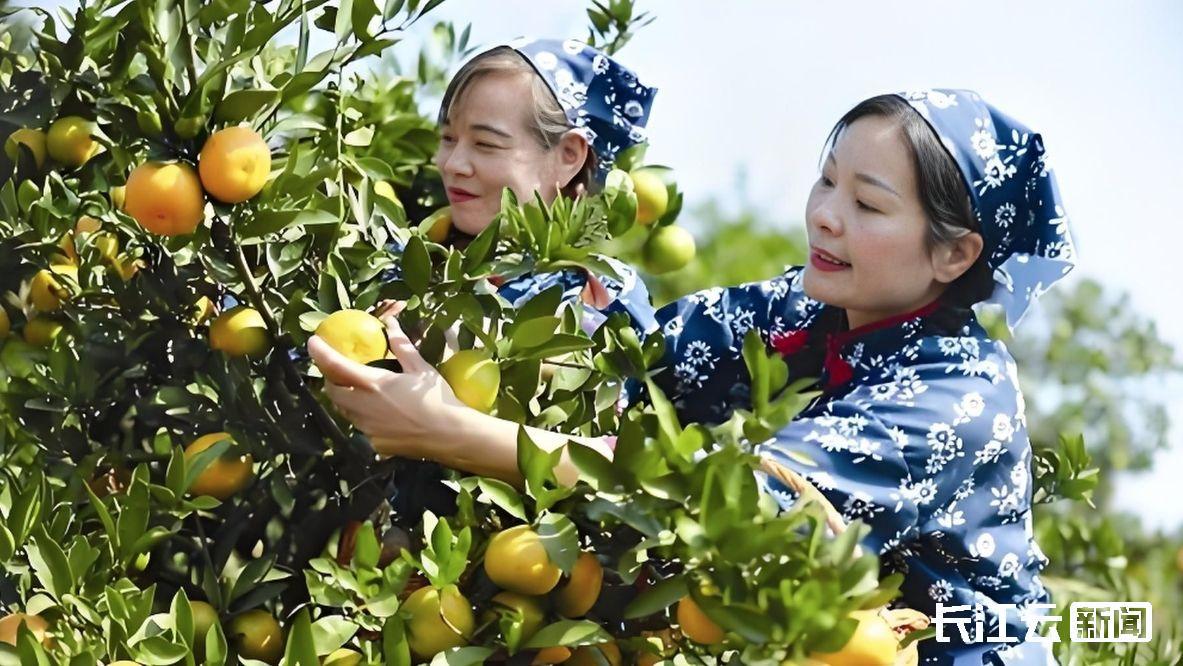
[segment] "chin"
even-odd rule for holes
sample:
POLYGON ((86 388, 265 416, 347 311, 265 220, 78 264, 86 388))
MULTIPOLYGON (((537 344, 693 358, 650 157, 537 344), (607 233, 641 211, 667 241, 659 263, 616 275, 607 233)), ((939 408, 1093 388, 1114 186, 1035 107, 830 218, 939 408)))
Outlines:
POLYGON ((470 211, 458 212, 453 207, 452 222, 454 228, 465 234, 472 236, 476 236, 482 231, 490 225, 495 217, 495 214, 486 214, 480 211, 470 211))
POLYGON ((817 271, 813 270, 812 267, 806 266, 804 270, 802 281, 802 287, 805 294, 810 298, 816 301, 832 306, 843 307, 840 303, 841 299, 835 292, 832 285, 825 284, 825 278, 817 276, 817 271))

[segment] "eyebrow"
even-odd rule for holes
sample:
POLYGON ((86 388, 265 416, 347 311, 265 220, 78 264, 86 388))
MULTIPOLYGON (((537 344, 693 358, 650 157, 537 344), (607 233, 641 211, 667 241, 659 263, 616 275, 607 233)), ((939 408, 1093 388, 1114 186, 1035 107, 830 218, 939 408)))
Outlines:
POLYGON ((471 126, 471 129, 475 131, 483 131, 495 134, 507 139, 513 139, 512 135, 496 127, 486 124, 479 123, 471 126))
MULTIPOLYGON (((863 173, 857 173, 855 176, 857 180, 861 181, 870 185, 884 189, 894 195, 898 198, 902 198, 899 193, 885 182, 871 175, 863 173)), ((836 160, 832 152, 830 153, 826 161, 836 164, 836 160)))

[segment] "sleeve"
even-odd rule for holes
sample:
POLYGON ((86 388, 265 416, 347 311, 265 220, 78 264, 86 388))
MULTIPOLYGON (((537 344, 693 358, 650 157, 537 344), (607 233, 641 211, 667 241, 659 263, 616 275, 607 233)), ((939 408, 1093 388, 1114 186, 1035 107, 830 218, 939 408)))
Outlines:
POLYGON ((631 324, 642 336, 656 329, 655 311, 651 303, 647 287, 632 267, 613 259, 606 258, 620 276, 620 280, 606 277, 597 278, 597 284, 604 290, 602 308, 587 302, 583 295, 588 283, 588 276, 580 270, 570 270, 548 273, 530 274, 510 281, 500 287, 499 294, 515 307, 520 307, 538 294, 558 284, 563 290, 563 302, 579 303, 582 308, 582 324, 585 331, 591 334, 613 313, 622 312, 628 316, 631 324))
MULTIPOLYGON (((848 520, 860 519, 872 528, 862 544, 879 555, 886 570, 905 573, 900 604, 937 618, 936 604, 966 607, 945 616, 965 619, 969 640, 964 640, 956 623, 945 624, 948 643, 926 642, 921 649, 939 663, 987 663, 987 655, 1007 655, 1004 664, 1046 663, 1047 651, 1027 640, 1026 613, 1055 614, 1038 606, 1050 600, 1036 573, 1047 563, 1031 535, 1030 447, 1023 429, 1022 402, 1015 384, 1003 380, 1002 373, 975 375, 982 367, 1001 367, 1000 359, 992 355, 984 364, 937 362, 893 369, 880 383, 859 386, 850 393, 798 418, 761 447, 761 452, 807 477, 848 520), (1011 645, 986 641, 986 637, 1011 637, 1011 645)), ((790 491, 774 480, 768 480, 768 489, 784 508, 795 500, 790 491)))
MULTIPOLYGON (((735 405, 745 402, 749 394, 749 378, 742 356, 743 337, 754 327, 768 344, 773 335, 790 329, 806 327, 821 305, 806 297, 800 287, 800 267, 793 267, 774 279, 726 288, 713 288, 691 294, 658 309, 655 322, 665 338, 665 354, 654 370, 653 378, 656 384, 672 401, 684 421, 717 422, 725 419, 735 405)), ((640 390, 629 392, 640 396, 640 390)))

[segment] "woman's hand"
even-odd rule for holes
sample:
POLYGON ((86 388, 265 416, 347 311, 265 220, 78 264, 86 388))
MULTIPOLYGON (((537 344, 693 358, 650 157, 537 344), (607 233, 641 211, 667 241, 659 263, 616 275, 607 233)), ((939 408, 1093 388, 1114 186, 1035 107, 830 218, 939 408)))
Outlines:
POLYGON ((438 459, 445 453, 438 449, 449 441, 447 429, 467 407, 456 398, 449 385, 435 369, 424 360, 399 325, 396 316, 402 309, 402 303, 385 302, 379 305, 378 316, 386 326, 390 347, 403 369, 402 374, 357 363, 339 353, 317 336, 311 337, 306 348, 326 379, 325 390, 339 412, 370 438, 375 449, 380 455, 438 459))

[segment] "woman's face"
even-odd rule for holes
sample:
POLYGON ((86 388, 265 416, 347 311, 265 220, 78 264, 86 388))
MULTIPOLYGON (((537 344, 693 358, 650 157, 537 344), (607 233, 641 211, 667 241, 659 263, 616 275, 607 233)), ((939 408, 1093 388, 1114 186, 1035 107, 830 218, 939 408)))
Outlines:
POLYGON ((537 191, 548 204, 553 200, 561 187, 569 182, 582 166, 587 150, 587 143, 575 133, 568 133, 559 144, 548 150, 541 146, 532 127, 532 81, 529 73, 496 72, 485 74, 474 80, 452 107, 450 116, 441 129, 441 139, 435 162, 441 173, 451 207, 453 224, 468 235, 476 235, 490 224, 500 210, 502 189, 509 186, 520 201, 530 200, 537 191))
POLYGON ((918 309, 938 298, 946 284, 961 273, 951 274, 946 250, 930 252, 926 240, 929 224, 919 196, 913 161, 900 128, 891 120, 878 116, 864 116, 847 127, 837 139, 810 194, 805 214, 811 254, 802 281, 807 296, 845 310, 851 328, 918 309))

